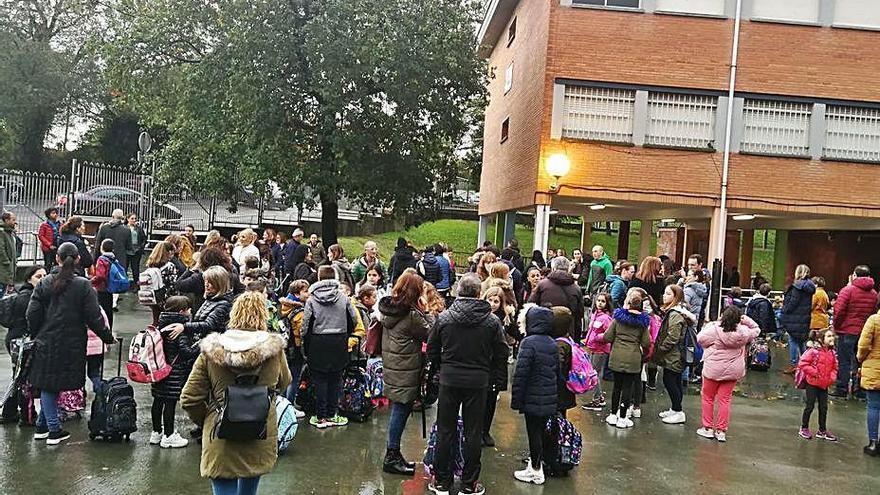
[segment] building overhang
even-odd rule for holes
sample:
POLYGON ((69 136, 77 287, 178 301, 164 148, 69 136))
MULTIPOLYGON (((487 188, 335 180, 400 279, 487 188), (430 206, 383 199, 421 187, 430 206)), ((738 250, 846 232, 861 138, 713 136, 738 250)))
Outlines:
POLYGON ((502 34, 515 9, 520 0, 491 0, 488 4, 484 18, 477 34, 477 52, 480 57, 484 58, 488 58, 491 54, 502 34))

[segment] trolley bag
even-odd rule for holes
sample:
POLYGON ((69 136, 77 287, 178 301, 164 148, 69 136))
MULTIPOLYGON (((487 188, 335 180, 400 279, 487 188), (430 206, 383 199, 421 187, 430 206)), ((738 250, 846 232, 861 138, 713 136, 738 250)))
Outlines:
POLYGON ((304 412, 308 417, 316 415, 316 393, 314 385, 310 377, 310 372, 308 364, 303 366, 300 379, 299 388, 296 397, 296 404, 300 410, 304 412))
POLYGON ((750 344, 748 352, 748 365, 749 369, 759 371, 768 371, 770 368, 772 363, 772 359, 768 343, 766 339, 762 337, 758 337, 750 344))
POLYGON ((370 379, 366 372, 358 366, 349 366, 344 372, 343 377, 342 396, 339 403, 339 411, 341 415, 353 421, 361 423, 365 422, 370 416, 375 409, 370 392, 369 385, 370 379))
POLYGON ((545 428, 544 439, 544 458, 543 462, 546 472, 551 476, 564 476, 579 464, 582 448, 582 437, 573 424, 559 414, 556 414, 549 419, 545 428))
POLYGON ((101 386, 91 405, 91 415, 88 422, 89 438, 93 440, 100 438, 104 440, 119 441, 123 438, 128 442, 131 434, 137 431, 137 408, 134 396, 134 390, 125 377, 121 376, 122 362, 122 349, 123 339, 117 338, 118 352, 117 376, 109 379, 103 379, 103 358, 101 368, 101 386))

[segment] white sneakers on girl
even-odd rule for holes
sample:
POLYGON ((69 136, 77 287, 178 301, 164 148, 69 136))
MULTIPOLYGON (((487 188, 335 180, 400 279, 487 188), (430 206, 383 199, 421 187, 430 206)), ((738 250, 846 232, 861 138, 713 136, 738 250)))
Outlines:
POLYGON ((612 413, 605 418, 606 423, 612 426, 616 426, 617 423, 619 418, 616 414, 612 413))
POLYGON ((514 477, 521 482, 530 483, 538 485, 542 485, 545 481, 545 477, 543 471, 543 466, 539 469, 536 470, 532 468, 531 462, 527 462, 526 469, 514 472, 514 477))
POLYGON ((715 432, 715 437, 718 442, 726 442, 726 432, 720 430, 715 432))
POLYGON ((673 412, 667 416, 663 417, 662 422, 666 424, 682 424, 686 422, 686 414, 682 411, 678 412, 673 412))
POLYGON ((667 417, 675 412, 671 409, 665 411, 663 411, 658 414, 658 416, 662 419, 667 417))
POLYGON ((625 417, 620 417, 615 425, 618 428, 623 429, 630 428, 634 426, 634 422, 632 420, 625 417))
POLYGON ((152 431, 149 440, 149 444, 152 445, 159 445, 161 441, 163 436, 161 432, 152 431))
POLYGON ((164 436, 160 443, 160 448, 182 448, 188 446, 188 440, 181 437, 178 432, 174 432, 171 436, 164 436))
POLYGON ((702 427, 696 431, 697 435, 707 439, 715 439, 715 431, 709 428, 702 427))

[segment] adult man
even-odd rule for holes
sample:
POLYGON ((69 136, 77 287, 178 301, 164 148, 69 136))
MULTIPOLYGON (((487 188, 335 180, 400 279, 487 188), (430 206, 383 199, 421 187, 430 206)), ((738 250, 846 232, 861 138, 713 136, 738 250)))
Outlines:
POLYGON ((594 295, 598 288, 613 271, 613 265, 610 259, 604 251, 604 246, 597 245, 592 248, 591 254, 593 259, 590 264, 590 269, 586 285, 590 295, 594 295))
POLYGON ((388 280, 388 273, 385 265, 379 258, 378 248, 375 242, 371 241, 367 241, 364 245, 364 254, 356 260, 352 268, 352 274, 356 284, 363 281, 367 271, 371 268, 375 267, 380 273, 383 280, 388 280))
POLYGON ((835 332, 838 336, 837 349, 839 368, 835 390, 829 394, 845 398, 848 394, 851 379, 855 386, 859 385, 853 375, 858 368, 858 364, 855 359, 855 352, 861 332, 867 320, 876 310, 878 299, 874 281, 870 274, 870 269, 865 265, 860 265, 855 267, 850 283, 839 292, 837 300, 834 306, 834 315, 833 324, 835 332))
MULTIPOLYGON (((100 248, 101 244, 104 239, 112 239, 114 243, 113 253, 117 261, 127 270, 128 260, 128 252, 132 251, 132 239, 130 230, 125 222, 125 213, 120 209, 114 209, 111 215, 111 220, 100 227, 95 238, 94 257, 96 260, 100 255, 100 248)), ((117 307, 119 294, 113 294, 113 309, 117 311, 117 307)))
POLYGON ((413 254, 413 250, 402 236, 397 239, 396 249, 389 262, 390 276, 390 284, 393 286, 397 279, 408 268, 415 268, 417 261, 413 254))
POLYGON ((525 272, 525 268, 524 261, 521 255, 518 240, 515 238, 511 238, 507 244, 507 249, 513 250, 513 253, 510 260, 514 267, 515 267, 519 270, 521 274, 525 272))
POLYGON ((551 263, 551 272, 544 280, 540 281, 529 297, 529 302, 548 308, 555 306, 563 306, 570 309, 573 317, 570 332, 571 337, 576 341, 580 341, 580 336, 584 314, 584 302, 580 290, 574 283, 574 279, 569 272, 570 264, 569 260, 563 257, 555 257, 551 263))
POLYGON ((418 273, 422 276, 424 280, 435 286, 442 280, 441 268, 440 267, 439 262, 435 254, 435 249, 433 245, 428 245, 423 252, 422 259, 417 262, 416 269, 418 273))
POLYGON ((477 275, 468 274, 459 282, 458 297, 448 310, 440 314, 434 332, 430 335, 427 353, 433 369, 439 368, 440 389, 437 410, 437 438, 434 468, 436 474, 428 489, 437 495, 448 495, 453 483, 450 454, 456 431, 458 414, 461 407, 464 426, 464 464, 461 494, 481 494, 486 491, 479 482, 482 427, 490 378, 506 371, 506 361, 509 352, 501 322, 493 316, 488 302, 479 299, 481 284, 477 275))
POLYGON ((132 290, 137 291, 137 284, 140 274, 140 265, 148 240, 145 232, 138 222, 138 216, 132 212, 127 219, 127 225, 130 231, 131 239, 131 248, 127 251, 128 265, 131 269, 132 277, 136 284, 132 284, 132 290))
POLYGON ((327 259, 327 254, 325 249, 317 234, 315 233, 310 235, 308 245, 312 255, 313 261, 317 266, 323 265, 327 259))
POLYGON ((14 288, 14 281, 17 265, 17 253, 15 229, 17 223, 16 214, 9 212, 3 212, 2 217, 2 224, 0 224, 0 286, 4 289, 3 294, 8 294, 13 292, 14 288))
POLYGON ((44 256, 44 264, 48 272, 56 263, 56 257, 57 247, 59 244, 61 222, 59 218, 59 210, 53 206, 45 210, 46 221, 39 225, 38 234, 41 250, 44 256))
POLYGON ((455 275, 450 262, 445 255, 446 249, 443 244, 438 243, 434 246, 435 254, 440 270, 441 280, 436 284, 436 288, 441 297, 442 297, 449 302, 449 300, 451 285, 455 275))
POLYGON ((282 256, 284 260, 284 272, 290 276, 290 281, 294 280, 293 275, 297 263, 293 259, 293 255, 297 248, 301 243, 304 236, 303 230, 297 227, 293 232, 291 239, 287 241, 282 250, 282 256))
POLYGON ((613 274, 606 279, 608 286, 608 291, 614 304, 614 308, 622 308, 625 300, 629 285, 636 271, 636 267, 631 263, 624 261, 618 265, 613 274))

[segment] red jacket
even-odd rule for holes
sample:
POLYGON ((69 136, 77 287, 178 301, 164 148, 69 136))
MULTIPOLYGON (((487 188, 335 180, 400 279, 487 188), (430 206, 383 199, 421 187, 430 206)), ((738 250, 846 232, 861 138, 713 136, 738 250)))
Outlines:
POLYGON ((826 389, 836 382, 838 370, 838 362, 834 351, 823 347, 814 347, 807 350, 801 357, 798 364, 798 369, 804 373, 807 383, 815 387, 822 389, 826 389))
POLYGON ((106 292, 108 283, 110 264, 111 263, 106 254, 102 254, 97 260, 94 266, 94 274, 91 280, 94 289, 98 292, 106 292))
POLYGON ((47 221, 40 224, 38 232, 38 237, 40 244, 41 249, 44 254, 54 249, 54 233, 52 227, 47 221))
POLYGON ((860 335, 863 328, 868 318, 875 313, 878 301, 878 295, 874 288, 874 280, 870 277, 858 277, 853 279, 852 283, 841 290, 834 306, 833 325, 836 333, 848 335, 860 335))

